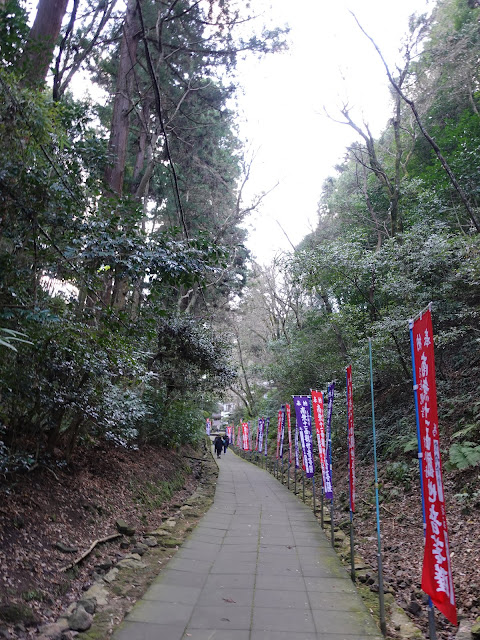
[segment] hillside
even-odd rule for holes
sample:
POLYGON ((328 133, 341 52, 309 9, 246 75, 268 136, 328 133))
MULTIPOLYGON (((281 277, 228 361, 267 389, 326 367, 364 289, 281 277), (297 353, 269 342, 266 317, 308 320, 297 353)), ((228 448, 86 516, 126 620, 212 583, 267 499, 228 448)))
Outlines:
POLYGON ((137 450, 125 449, 104 443, 95 447, 84 449, 68 465, 51 461, 48 466, 42 465, 29 472, 2 479, 0 517, 0 637, 4 637, 6 627, 16 637, 30 637, 40 624, 56 620, 62 611, 93 583, 96 573, 105 574, 125 553, 131 553, 144 534, 157 528, 195 491, 202 474, 202 464, 198 459, 204 452, 188 447, 178 451, 148 447, 137 450), (123 520, 136 531, 134 537, 122 536, 104 544, 97 545, 91 554, 70 571, 61 571, 91 546, 94 541, 117 533, 116 520, 123 520))

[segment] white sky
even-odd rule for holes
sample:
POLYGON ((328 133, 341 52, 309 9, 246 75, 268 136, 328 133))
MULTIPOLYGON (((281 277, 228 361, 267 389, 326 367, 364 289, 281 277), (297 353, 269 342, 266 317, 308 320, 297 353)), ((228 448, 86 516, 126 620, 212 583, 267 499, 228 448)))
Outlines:
POLYGON ((268 190, 278 182, 278 186, 264 201, 259 211, 248 219, 249 239, 248 246, 260 262, 267 264, 277 251, 292 249, 276 221, 280 223, 294 245, 316 226, 318 201, 324 179, 335 172, 333 167, 342 158, 345 148, 354 138, 354 133, 349 127, 332 122, 324 113, 324 106, 330 115, 339 119, 339 107, 348 102, 358 120, 368 122, 374 135, 383 129, 390 115, 388 85, 384 68, 372 45, 359 30, 348 10, 354 11, 365 30, 375 39, 391 67, 398 59, 402 39, 408 28, 408 18, 411 14, 433 8, 429 0, 295 0, 254 0, 254 9, 264 4, 273 25, 290 25, 290 47, 288 52, 267 57, 261 61, 247 60, 240 65, 240 81, 244 89, 239 98, 241 135, 252 150, 258 150, 250 186, 250 194, 268 190))

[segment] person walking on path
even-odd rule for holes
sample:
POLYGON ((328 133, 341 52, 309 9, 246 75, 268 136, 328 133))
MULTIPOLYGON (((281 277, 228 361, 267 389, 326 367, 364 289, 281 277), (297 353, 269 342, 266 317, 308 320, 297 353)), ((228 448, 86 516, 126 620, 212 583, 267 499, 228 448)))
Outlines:
POLYGON ((217 435, 214 441, 214 446, 217 456, 218 459, 219 457, 220 459, 223 446, 223 441, 219 434, 217 435))
POLYGON ((223 438, 224 455, 225 454, 226 454, 228 446, 229 446, 229 438, 227 434, 225 434, 223 438))

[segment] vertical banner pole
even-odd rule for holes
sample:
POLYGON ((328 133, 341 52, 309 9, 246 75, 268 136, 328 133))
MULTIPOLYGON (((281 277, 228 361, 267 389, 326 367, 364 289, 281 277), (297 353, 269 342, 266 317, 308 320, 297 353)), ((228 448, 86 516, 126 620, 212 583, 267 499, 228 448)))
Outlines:
POLYGON ((333 496, 330 503, 330 511, 331 531, 331 545, 333 549, 334 547, 334 511, 333 496))
POLYGON ((354 546, 354 525, 353 521, 354 517, 354 505, 352 504, 353 492, 351 467, 352 469, 351 446, 351 440, 350 442, 351 435, 350 430, 351 426, 348 418, 351 414, 352 409, 350 405, 352 398, 349 399, 349 395, 351 383, 351 378, 349 381, 349 371, 351 374, 351 368, 347 367, 346 372, 346 385, 347 407, 348 430, 348 434, 347 438, 348 442, 349 462, 350 473, 349 474, 350 498, 350 544, 351 566, 351 578, 354 583, 355 581, 355 569, 354 546))
POLYGON ((313 511, 314 517, 316 514, 316 507, 315 488, 315 479, 313 475, 312 480, 312 487, 313 507, 313 511))
POLYGON ((321 528, 324 529, 324 493, 323 482, 322 482, 320 499, 321 505, 321 528))
POLYGON ((379 597, 380 619, 380 628, 383 635, 386 636, 386 623, 384 597, 383 572, 382 561, 381 536, 379 502, 379 491, 377 461, 376 440, 375 411, 374 406, 373 366, 372 363, 372 349, 371 338, 368 338, 369 348, 369 359, 370 371, 371 393, 372 415, 373 443, 374 457, 375 492, 376 506, 377 538, 377 553, 378 575, 379 597))
MULTIPOLYGON (((312 485, 312 495, 313 513, 315 517, 316 515, 316 506, 315 483, 315 472, 314 472, 311 479, 312 485)), ((313 401, 311 401, 310 406, 310 416, 311 422, 313 425, 314 421, 314 418, 313 401)), ((312 440, 312 456, 314 451, 313 444, 313 437, 312 440)))
POLYGON ((303 501, 305 504, 305 471, 303 471, 302 479, 303 483, 303 501))
POLYGON ((350 544, 351 566, 351 578, 354 583, 355 581, 355 572, 354 549, 354 533, 353 516, 353 512, 350 508, 350 544))
POLYGON ((325 497, 330 500, 330 523, 331 545, 334 549, 334 503, 332 473, 332 421, 335 384, 333 380, 327 387, 327 396, 328 400, 327 411, 327 427, 325 435, 326 444, 325 467, 325 480, 324 485, 325 497))
MULTIPOLYGON (((414 402, 415 408, 416 426, 417 432, 418 450, 419 472, 420 478, 421 500, 422 507, 423 527, 424 539, 426 536, 426 511, 424 497, 423 475, 422 462, 422 448, 420 430, 420 425, 419 410, 417 394, 418 385, 417 385, 415 361, 414 350, 414 343, 413 332, 414 320, 409 320, 409 329, 411 348, 411 352, 413 379, 414 402)), ((428 601, 428 613, 429 635, 430 640, 436 640, 436 630, 433 605, 430 595, 428 601)))
POLYGON ((287 488, 290 489, 290 474, 291 462, 289 461, 287 472, 287 488))
POLYGON ((297 470, 299 467, 299 428, 297 420, 295 427, 294 446, 295 455, 294 476, 294 495, 297 495, 297 470))

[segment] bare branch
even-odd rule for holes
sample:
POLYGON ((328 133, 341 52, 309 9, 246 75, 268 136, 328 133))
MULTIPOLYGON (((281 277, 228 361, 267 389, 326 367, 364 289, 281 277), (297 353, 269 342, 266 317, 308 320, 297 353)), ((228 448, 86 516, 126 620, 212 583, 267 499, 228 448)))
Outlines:
POLYGON ((377 52, 384 66, 390 83, 394 89, 401 98, 410 108, 413 114, 422 134, 431 146, 449 178, 454 188, 457 192, 477 232, 480 232, 480 224, 476 218, 475 212, 468 199, 463 189, 457 180, 454 174, 436 142, 429 134, 424 127, 414 101, 407 97, 399 84, 395 81, 380 49, 373 39, 364 29, 354 13, 350 11, 359 28, 366 37, 372 44, 377 52))

